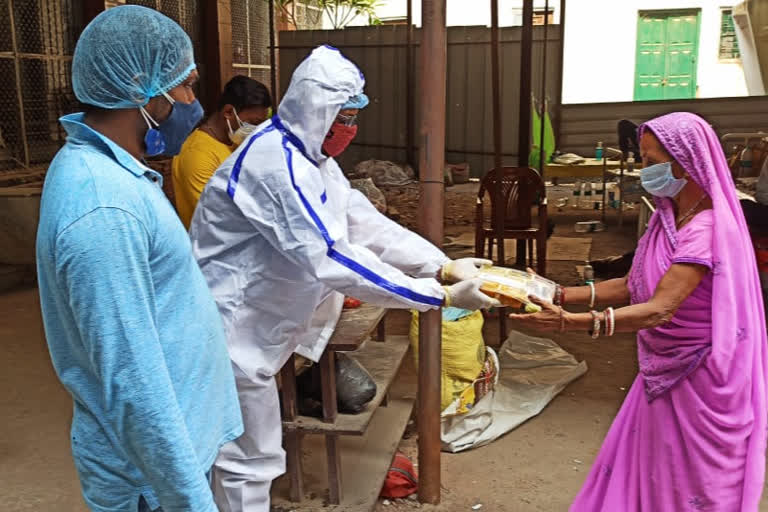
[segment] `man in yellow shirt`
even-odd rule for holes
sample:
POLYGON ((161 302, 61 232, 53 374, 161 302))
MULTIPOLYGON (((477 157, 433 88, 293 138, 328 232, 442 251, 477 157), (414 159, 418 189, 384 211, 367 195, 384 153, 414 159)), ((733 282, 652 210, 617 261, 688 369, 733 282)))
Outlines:
POLYGON ((270 117, 272 103, 269 91, 263 84, 246 76, 237 75, 227 83, 219 101, 218 110, 210 116, 186 139, 178 156, 174 157, 172 165, 172 178, 178 213, 187 230, 203 189, 218 167, 256 126, 270 117))

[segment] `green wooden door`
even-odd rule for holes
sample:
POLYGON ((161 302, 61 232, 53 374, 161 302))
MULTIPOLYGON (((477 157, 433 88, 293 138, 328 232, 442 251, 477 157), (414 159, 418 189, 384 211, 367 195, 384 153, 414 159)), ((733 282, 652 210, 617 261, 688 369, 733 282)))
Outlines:
POLYGON ((635 89, 634 100, 682 99, 696 97, 696 76, 700 11, 695 9, 686 11, 652 11, 639 13, 638 25, 635 89))

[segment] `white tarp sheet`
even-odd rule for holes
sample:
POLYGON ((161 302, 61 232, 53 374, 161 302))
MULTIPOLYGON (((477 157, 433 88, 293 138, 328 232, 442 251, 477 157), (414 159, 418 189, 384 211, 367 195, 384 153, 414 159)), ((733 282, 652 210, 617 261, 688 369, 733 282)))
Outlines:
POLYGON ((488 444, 542 411, 547 404, 572 381, 587 372, 587 362, 580 362, 553 341, 548 339, 531 337, 513 330, 499 351, 500 378, 494 390, 485 396, 467 414, 459 415, 454 414, 457 401, 443 411, 441 418, 442 451, 458 452, 488 444))

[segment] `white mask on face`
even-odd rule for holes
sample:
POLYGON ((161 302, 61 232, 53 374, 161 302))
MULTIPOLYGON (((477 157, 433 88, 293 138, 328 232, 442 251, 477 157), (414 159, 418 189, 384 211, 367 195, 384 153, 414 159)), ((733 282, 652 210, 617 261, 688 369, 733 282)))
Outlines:
POLYGON ((257 126, 249 123, 245 123, 240 120, 236 110, 233 109, 237 123, 239 125, 237 130, 233 132, 229 119, 226 119, 228 127, 230 141, 235 145, 239 145, 254 131, 257 126))

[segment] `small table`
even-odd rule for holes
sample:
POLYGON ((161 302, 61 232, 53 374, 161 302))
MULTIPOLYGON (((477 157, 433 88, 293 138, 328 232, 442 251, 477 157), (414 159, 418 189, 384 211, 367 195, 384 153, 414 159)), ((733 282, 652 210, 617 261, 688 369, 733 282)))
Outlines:
POLYGON ((607 169, 613 169, 617 168, 621 165, 620 161, 602 160, 594 159, 590 158, 579 164, 569 164, 547 163, 544 167, 544 176, 546 179, 569 178, 603 178, 604 164, 607 169))

